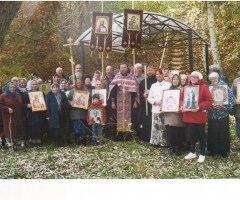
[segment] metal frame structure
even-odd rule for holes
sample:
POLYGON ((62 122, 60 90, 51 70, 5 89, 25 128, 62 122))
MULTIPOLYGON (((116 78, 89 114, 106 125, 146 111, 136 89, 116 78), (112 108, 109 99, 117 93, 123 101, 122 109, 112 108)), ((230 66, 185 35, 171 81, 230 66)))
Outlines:
MULTIPOLYGON (((208 43, 194 30, 189 26, 175 19, 156 13, 145 11, 143 13, 142 36, 142 46, 146 49, 150 48, 155 49, 173 47, 177 43, 186 41, 186 45, 189 49, 189 61, 190 69, 192 72, 194 68, 193 55, 193 46, 198 45, 204 45, 205 49, 206 61, 206 73, 209 74, 208 63, 208 43), (166 42, 166 37, 168 39, 166 42)), ((123 13, 118 14, 113 14, 113 22, 112 31, 113 50, 120 53, 124 53, 130 49, 128 48, 124 49, 121 45, 123 28, 123 13)), ((74 43, 80 43, 80 57, 82 66, 84 66, 84 45, 88 45, 90 43, 90 39, 92 28, 93 27, 89 27, 74 43)))

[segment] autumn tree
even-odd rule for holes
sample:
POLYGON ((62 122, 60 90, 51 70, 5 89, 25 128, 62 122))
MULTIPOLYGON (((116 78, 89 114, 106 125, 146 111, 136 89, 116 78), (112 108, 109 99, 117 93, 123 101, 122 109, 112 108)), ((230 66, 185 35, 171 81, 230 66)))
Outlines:
POLYGON ((0 2, 0 48, 1 48, 5 35, 6 35, 10 25, 15 16, 20 8, 22 3, 21 1, 16 2, 6 1, 2 1, 4 2, 0 2))

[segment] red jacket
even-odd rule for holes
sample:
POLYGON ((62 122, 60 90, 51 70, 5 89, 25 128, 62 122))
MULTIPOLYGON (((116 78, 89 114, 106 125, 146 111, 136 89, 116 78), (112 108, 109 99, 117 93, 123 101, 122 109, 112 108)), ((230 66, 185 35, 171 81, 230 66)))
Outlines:
MULTIPOLYGON (((213 101, 212 96, 207 85, 201 80, 195 85, 199 85, 198 105, 199 109, 198 112, 187 111, 183 113, 183 118, 182 118, 185 123, 192 123, 199 124, 203 124, 207 122, 207 114, 206 112, 208 108, 212 106, 213 101)), ((181 93, 180 102, 180 106, 183 106, 184 92, 185 90, 183 89, 181 93)), ((187 87, 186 85, 184 88, 187 87)))
POLYGON ((90 113, 91 109, 97 108, 101 108, 102 110, 102 118, 100 120, 102 121, 100 122, 105 124, 106 122, 106 110, 104 106, 103 106, 101 101, 97 103, 93 103, 88 107, 87 120, 86 118, 88 124, 91 120, 91 119, 89 118, 93 116, 90 116, 90 113))

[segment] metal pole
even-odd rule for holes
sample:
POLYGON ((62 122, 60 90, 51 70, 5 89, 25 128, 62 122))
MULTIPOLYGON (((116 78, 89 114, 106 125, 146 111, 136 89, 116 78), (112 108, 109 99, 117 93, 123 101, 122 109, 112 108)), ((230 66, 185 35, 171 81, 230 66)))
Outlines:
POLYGON ((193 71, 194 67, 193 62, 193 51, 192 36, 192 30, 188 30, 188 36, 189 50, 189 57, 190 71, 193 71))

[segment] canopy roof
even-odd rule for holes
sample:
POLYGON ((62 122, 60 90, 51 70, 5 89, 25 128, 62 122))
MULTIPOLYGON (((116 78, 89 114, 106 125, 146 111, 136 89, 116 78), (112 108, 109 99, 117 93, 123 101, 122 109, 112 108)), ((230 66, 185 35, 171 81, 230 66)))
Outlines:
MULTIPOLYGON (((207 44, 199 34, 187 25, 175 19, 156 13, 145 11, 143 13, 142 36, 142 46, 146 49, 150 48, 155 49, 153 48, 159 49, 159 47, 164 47, 166 41, 167 39, 167 46, 169 45, 173 46, 176 43, 183 41, 189 41, 189 32, 191 32, 192 39, 193 43, 198 41, 198 44, 207 44)), ((118 14, 113 14, 113 20, 114 22, 112 28, 113 51, 121 52, 123 53, 125 49, 121 45, 122 40, 123 20, 123 13, 118 14)), ((91 35, 92 27, 88 28, 74 43, 83 43, 87 46, 89 44, 91 35)))

